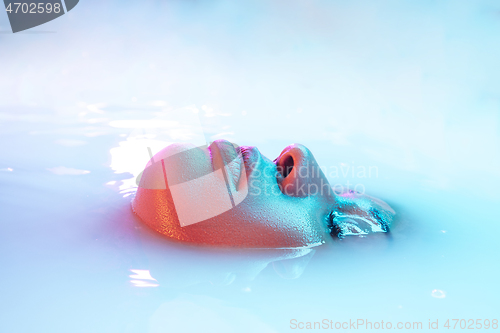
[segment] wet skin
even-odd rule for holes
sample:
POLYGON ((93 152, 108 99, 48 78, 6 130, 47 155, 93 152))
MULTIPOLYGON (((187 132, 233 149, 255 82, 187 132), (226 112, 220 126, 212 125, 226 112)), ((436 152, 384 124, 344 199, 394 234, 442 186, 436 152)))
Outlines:
POLYGON ((385 203, 353 192, 335 194, 312 154, 304 145, 296 144, 286 147, 274 161, 262 156, 256 147, 236 147, 226 140, 217 140, 206 149, 184 144, 170 145, 155 155, 143 172, 136 195, 132 203, 132 208, 145 224, 164 235, 178 240, 200 244, 239 247, 270 248, 292 248, 317 246, 330 239, 333 234, 358 232, 354 229, 366 230, 350 222, 346 224, 334 222, 337 216, 357 216, 364 221, 373 222, 382 231, 388 231, 387 215, 390 209, 385 203))

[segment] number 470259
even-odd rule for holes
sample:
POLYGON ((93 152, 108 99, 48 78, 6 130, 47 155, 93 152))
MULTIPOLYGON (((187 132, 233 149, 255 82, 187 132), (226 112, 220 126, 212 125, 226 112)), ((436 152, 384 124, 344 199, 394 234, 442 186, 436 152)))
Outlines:
POLYGON ((59 3, 51 4, 53 3, 37 3, 39 4, 33 3, 9 3, 5 10, 10 14, 13 13, 17 14, 21 12, 25 14, 28 13, 33 14, 40 13, 50 13, 54 12, 56 14, 61 12, 61 4, 59 3))
POLYGON ((461 329, 498 329, 498 320, 496 319, 491 320, 487 319, 467 319, 469 320, 463 319, 451 319, 452 323, 450 325, 450 319, 448 319, 443 326, 449 329, 451 328, 454 329, 460 328, 461 329))

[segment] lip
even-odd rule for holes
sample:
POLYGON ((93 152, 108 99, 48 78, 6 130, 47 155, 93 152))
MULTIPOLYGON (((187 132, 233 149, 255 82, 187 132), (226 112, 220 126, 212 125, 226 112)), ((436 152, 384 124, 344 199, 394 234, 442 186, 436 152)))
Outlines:
POLYGON ((212 165, 214 172, 219 169, 224 169, 225 176, 230 184, 231 185, 236 188, 240 178, 242 170, 245 170, 245 165, 246 155, 241 148, 243 147, 236 147, 230 142, 226 140, 216 140, 209 147, 212 165))

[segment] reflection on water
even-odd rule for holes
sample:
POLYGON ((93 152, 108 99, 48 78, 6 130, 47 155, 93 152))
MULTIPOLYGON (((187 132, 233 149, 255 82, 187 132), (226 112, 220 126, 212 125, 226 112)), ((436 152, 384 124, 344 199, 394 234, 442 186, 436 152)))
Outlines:
POLYGON ((111 159, 110 167, 118 174, 125 173, 131 174, 133 176, 126 179, 122 179, 119 188, 125 197, 135 193, 137 186, 137 179, 143 170, 149 159, 148 148, 152 151, 159 151, 171 142, 150 139, 143 136, 134 136, 132 137, 128 137, 127 140, 119 142, 119 146, 110 149, 111 159))

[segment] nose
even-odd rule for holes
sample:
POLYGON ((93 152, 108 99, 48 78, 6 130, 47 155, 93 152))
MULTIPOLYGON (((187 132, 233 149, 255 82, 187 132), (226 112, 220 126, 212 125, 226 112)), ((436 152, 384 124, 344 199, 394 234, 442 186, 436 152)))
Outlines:
POLYGON ((303 145, 299 144, 293 144, 286 147, 275 161, 277 166, 278 174, 278 183, 282 192, 287 195, 295 197, 303 197, 319 195, 326 196, 332 196, 333 194, 331 187, 326 177, 316 161, 311 151, 303 145))

